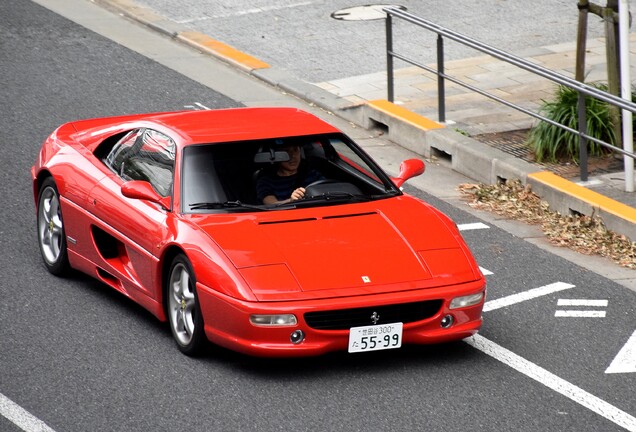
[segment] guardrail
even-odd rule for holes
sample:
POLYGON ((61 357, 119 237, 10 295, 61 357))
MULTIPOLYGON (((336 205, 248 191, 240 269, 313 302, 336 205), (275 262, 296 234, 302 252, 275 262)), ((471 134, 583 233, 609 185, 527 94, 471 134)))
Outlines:
MULTIPOLYGON (((579 139, 579 151, 580 177, 581 181, 588 181, 588 168, 587 141, 592 141, 612 151, 631 159, 631 167, 636 157, 636 153, 621 148, 587 134, 585 102, 585 95, 593 97, 632 113, 636 113, 636 104, 550 70, 461 34, 445 28, 427 20, 394 7, 387 7, 383 9, 386 14, 387 97, 390 102, 394 102, 394 59, 398 59, 437 75, 438 79, 438 122, 446 122, 445 85, 445 79, 535 118, 578 135, 579 139), (554 82, 578 91, 578 130, 552 120, 536 112, 529 110, 446 74, 444 70, 444 37, 467 46, 554 82), (394 51, 393 44, 393 21, 394 17, 433 32, 437 34, 437 65, 436 69, 394 51)), ((632 174, 626 176, 626 183, 628 178, 633 179, 633 168, 631 168, 632 174)), ((630 188, 626 186, 627 191, 633 191, 633 183, 630 188)))

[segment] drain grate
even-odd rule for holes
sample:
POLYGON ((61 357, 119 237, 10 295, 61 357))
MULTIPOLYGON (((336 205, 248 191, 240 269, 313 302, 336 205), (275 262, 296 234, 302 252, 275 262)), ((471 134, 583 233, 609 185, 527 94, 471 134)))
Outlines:
POLYGON ((481 142, 497 148, 507 153, 520 158, 528 162, 534 163, 534 159, 532 154, 525 143, 527 138, 528 130, 517 130, 513 131, 509 131, 476 135, 471 137, 481 142))
MULTIPOLYGON (((532 163, 561 176, 565 178, 573 178, 580 175, 580 170, 579 166, 571 162, 557 163, 537 163, 533 154, 526 144, 526 140, 529 130, 519 130, 484 134, 472 136, 476 140, 514 156, 527 162, 532 163)), ((591 158, 588 161, 588 174, 596 175, 622 171, 622 161, 610 155, 607 156, 591 158)))
POLYGON ((368 5, 351 7, 332 12, 331 17, 338 20, 349 21, 366 21, 384 19, 386 18, 386 14, 382 9, 386 7, 393 7, 402 10, 406 10, 406 7, 400 5, 386 4, 380 4, 376 5, 368 5))

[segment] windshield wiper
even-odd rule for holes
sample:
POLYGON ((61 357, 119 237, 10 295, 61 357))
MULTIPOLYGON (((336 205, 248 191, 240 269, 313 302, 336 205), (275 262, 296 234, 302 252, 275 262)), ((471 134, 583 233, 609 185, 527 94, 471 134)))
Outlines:
POLYGON ((202 202, 189 204, 190 210, 215 209, 227 209, 231 208, 242 209, 246 209, 258 211, 266 211, 267 209, 263 207, 255 205, 246 204, 236 200, 237 201, 214 202, 202 202))

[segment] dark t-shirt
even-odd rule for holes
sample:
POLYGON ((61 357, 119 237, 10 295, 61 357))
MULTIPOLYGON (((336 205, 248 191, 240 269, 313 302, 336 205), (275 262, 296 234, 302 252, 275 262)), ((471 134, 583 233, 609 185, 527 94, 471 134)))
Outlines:
POLYGON ((299 187, 304 187, 318 180, 324 179, 323 177, 317 170, 311 169, 304 175, 300 172, 290 176, 278 176, 275 172, 266 174, 258 179, 256 187, 257 197, 261 203, 266 196, 274 195, 278 201, 284 200, 289 198, 294 190, 299 187))

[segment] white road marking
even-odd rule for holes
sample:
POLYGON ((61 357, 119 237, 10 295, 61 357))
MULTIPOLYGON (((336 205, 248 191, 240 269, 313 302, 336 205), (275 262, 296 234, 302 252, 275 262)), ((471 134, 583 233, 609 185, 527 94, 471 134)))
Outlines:
POLYGON ((306 1, 288 5, 270 6, 266 6, 258 8, 254 8, 243 10, 237 11, 232 13, 198 17, 194 18, 181 20, 177 20, 176 22, 181 24, 185 24, 212 19, 225 18, 236 17, 246 15, 286 9, 311 5, 313 3, 310 1, 306 1))
POLYGON ((56 432, 42 421, 38 419, 18 405, 2 394, 0 392, 0 414, 25 432, 56 432))
POLYGON ((602 318, 606 317, 606 311, 594 311, 572 310, 556 310, 554 317, 579 318, 602 318))
POLYGON ((457 225, 459 231, 475 230, 482 229, 487 229, 491 228, 487 225, 479 222, 480 223, 475 223, 461 224, 457 225))
MULTIPOLYGON (((598 310, 556 310, 554 317, 581 318, 602 318, 606 317, 606 311, 598 310)), ((559 306, 588 307, 608 307, 608 300, 574 299, 558 299, 557 304, 559 306)))
POLYGON ((636 330, 634 332, 623 347, 619 352, 605 372, 606 373, 636 373, 636 330))
MULTIPOLYGON (((458 224, 457 227, 459 231, 477 230, 482 229, 489 229, 490 227, 484 223, 478 222, 479 223, 458 224)), ((492 275, 493 273, 490 271, 481 267, 479 267, 481 271, 484 276, 492 275)))
POLYGON ((541 367, 523 358, 509 350, 477 334, 465 340, 468 344, 536 381, 620 426, 632 432, 636 432, 636 418, 601 399, 570 383, 541 367))
POLYGON ((189 109, 194 110, 208 110, 212 109, 208 107, 199 102, 195 102, 194 105, 186 105, 183 107, 189 109))
POLYGON ((490 311, 511 305, 542 296, 550 294, 567 289, 573 288, 576 286, 561 282, 557 282, 552 284, 504 297, 486 302, 483 309, 484 312, 490 311))
POLYGON ((493 275, 493 272, 490 271, 480 266, 480 270, 484 276, 493 275))
POLYGON ((578 306, 601 307, 608 307, 608 300, 598 300, 576 299, 558 299, 557 304, 559 306, 578 306))

